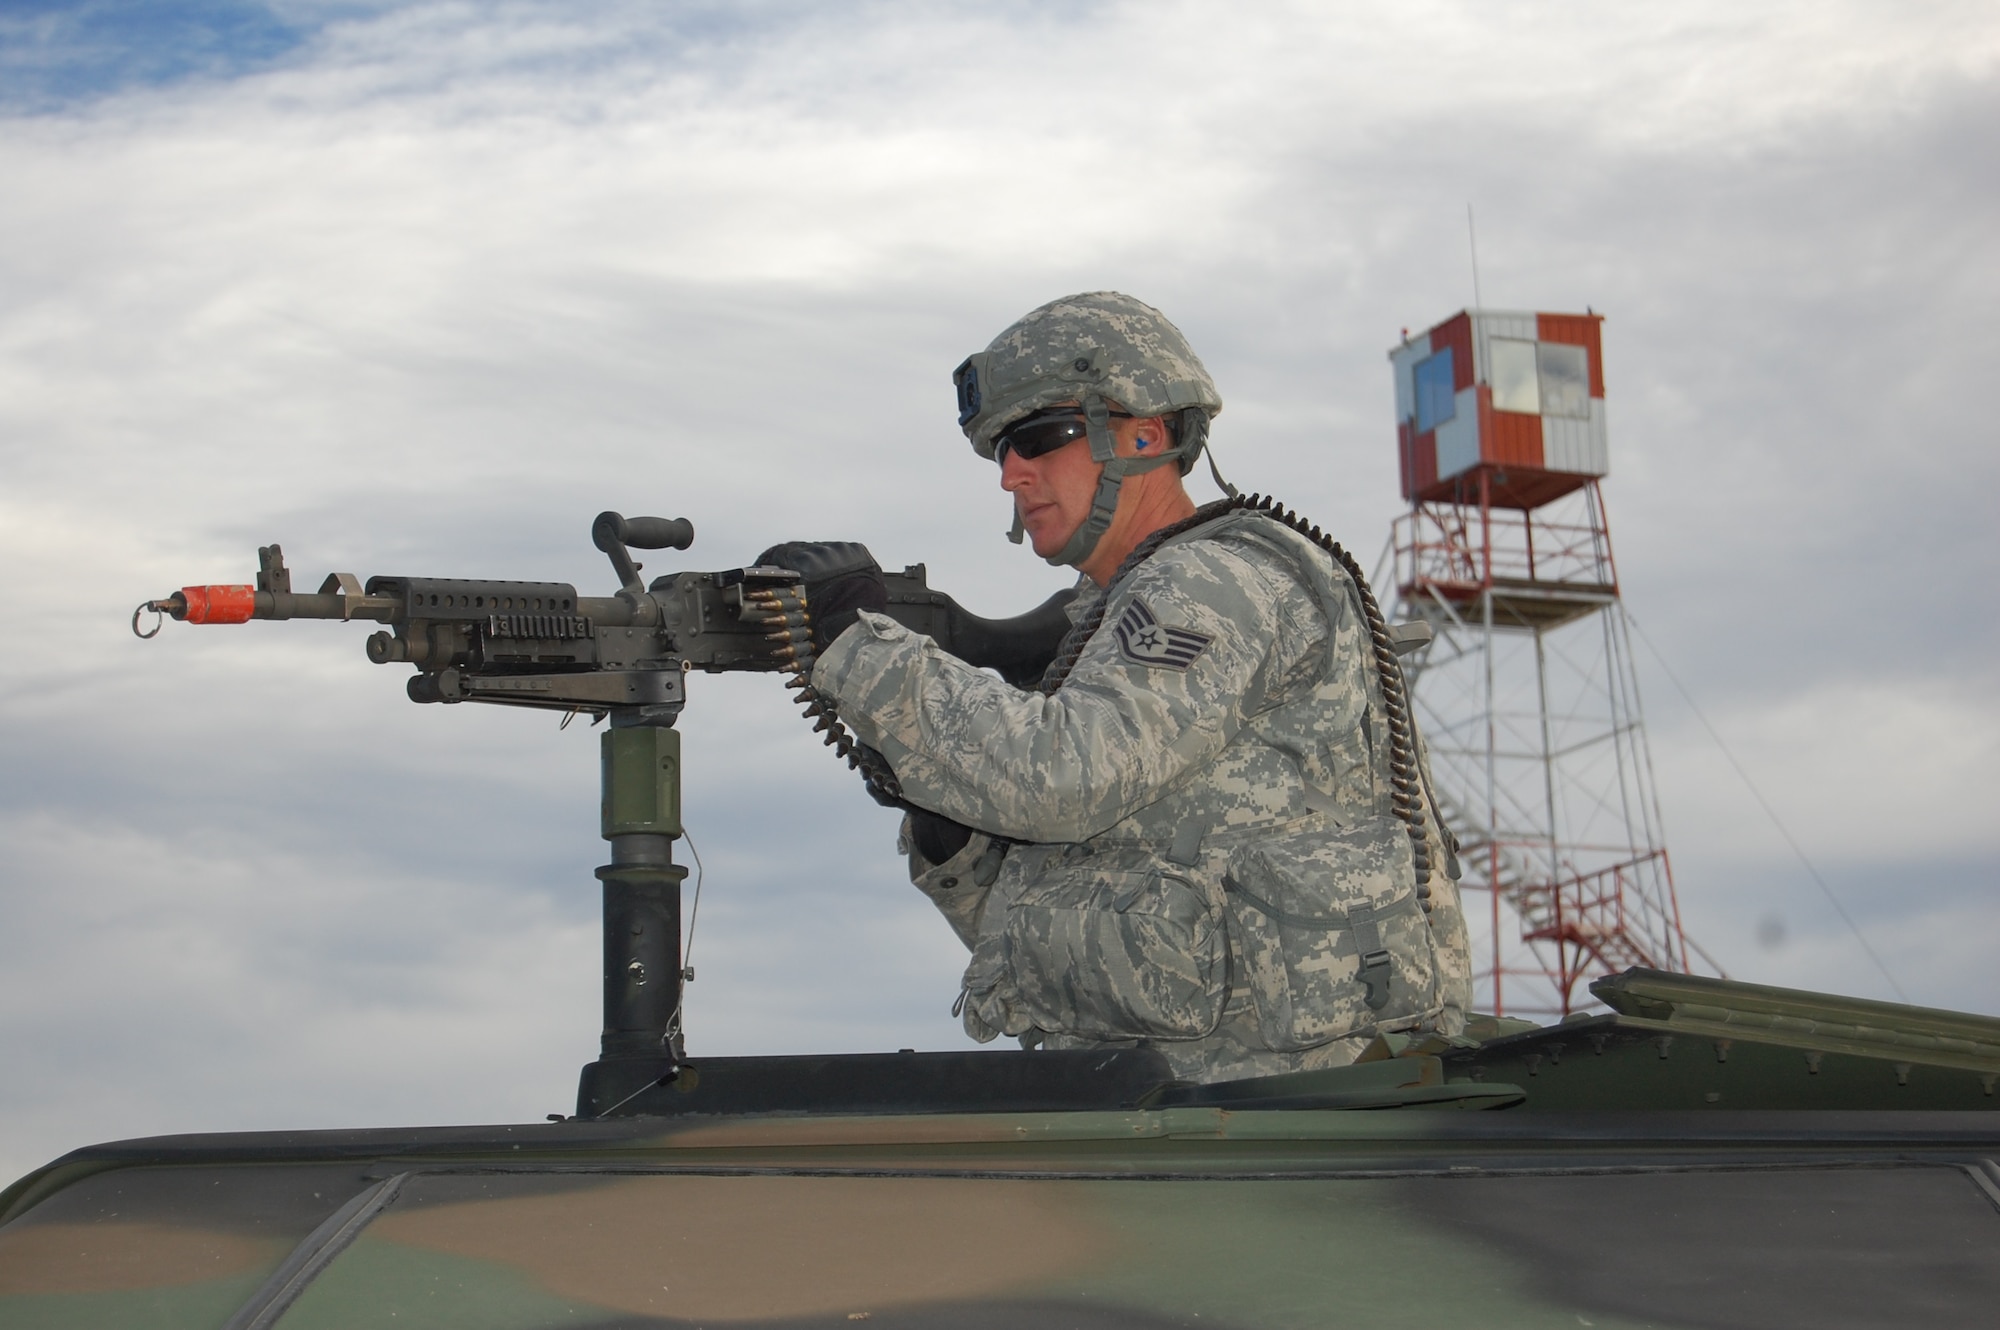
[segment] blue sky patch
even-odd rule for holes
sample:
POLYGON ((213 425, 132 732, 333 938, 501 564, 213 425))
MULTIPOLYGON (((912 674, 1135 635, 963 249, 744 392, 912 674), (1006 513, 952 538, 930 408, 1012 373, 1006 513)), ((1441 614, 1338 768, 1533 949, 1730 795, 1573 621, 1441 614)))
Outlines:
POLYGON ((268 68, 304 43, 327 21, 360 8, 329 5, 276 5, 237 0, 0 0, 0 106, 13 110, 52 110, 133 88, 156 87, 190 80, 230 78, 268 68))

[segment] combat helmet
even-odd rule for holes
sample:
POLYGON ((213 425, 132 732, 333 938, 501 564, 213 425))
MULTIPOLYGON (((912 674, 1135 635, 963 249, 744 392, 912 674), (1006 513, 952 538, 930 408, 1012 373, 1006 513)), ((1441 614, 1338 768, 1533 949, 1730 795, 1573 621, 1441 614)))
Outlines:
MULTIPOLYGON (((1223 407, 1214 383, 1182 333, 1159 310, 1129 296, 1109 291, 1070 295, 1033 309, 954 371, 961 427, 979 455, 990 460, 996 455, 996 438, 1007 426, 1043 408, 1070 401, 1080 402, 1093 458, 1104 466, 1089 516, 1049 563, 1075 565, 1087 559, 1111 522, 1123 479, 1175 460, 1185 476, 1205 447, 1209 422, 1223 407), (1116 457, 1108 420, 1114 407, 1139 417, 1166 416, 1176 423, 1171 447, 1151 457, 1116 457)), ((1022 533, 1018 518, 1009 538, 1019 543, 1022 533)))

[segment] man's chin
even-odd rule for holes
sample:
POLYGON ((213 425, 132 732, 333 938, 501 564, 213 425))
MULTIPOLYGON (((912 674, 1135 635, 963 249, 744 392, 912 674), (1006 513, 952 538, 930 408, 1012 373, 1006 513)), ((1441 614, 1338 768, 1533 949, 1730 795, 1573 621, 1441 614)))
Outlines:
POLYGON ((1072 532, 1059 532, 1046 527, 1041 528, 1029 527, 1025 530, 1030 544, 1036 555, 1046 560, 1058 554, 1066 546, 1072 532))

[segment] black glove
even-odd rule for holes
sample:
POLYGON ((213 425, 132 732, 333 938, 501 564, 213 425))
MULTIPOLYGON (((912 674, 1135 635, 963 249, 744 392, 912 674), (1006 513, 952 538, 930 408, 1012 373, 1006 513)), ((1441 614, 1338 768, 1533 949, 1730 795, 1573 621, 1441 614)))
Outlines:
POLYGON ((912 807, 909 811, 911 844, 918 854, 932 865, 941 865, 963 850, 970 840, 972 829, 945 816, 925 809, 912 807))
POLYGON ((798 572, 803 579, 811 622, 813 646, 822 653, 847 629, 857 623, 860 610, 883 611, 888 605, 887 587, 880 568, 865 545, 853 542, 800 542, 789 542, 772 547, 758 557, 758 565, 782 567, 798 572))

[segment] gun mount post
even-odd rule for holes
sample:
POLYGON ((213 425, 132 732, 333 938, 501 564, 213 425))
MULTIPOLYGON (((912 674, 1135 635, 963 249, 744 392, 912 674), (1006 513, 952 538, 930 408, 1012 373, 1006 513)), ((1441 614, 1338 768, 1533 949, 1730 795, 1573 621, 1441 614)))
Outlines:
POLYGON ((680 889, 687 870, 673 863, 671 845, 680 835, 680 737, 671 711, 661 708, 619 708, 601 738, 602 784, 601 830, 612 849, 612 862, 595 870, 603 885, 603 1024, 599 1059, 583 1068, 579 1087, 577 1116, 593 1118, 680 1074, 682 990, 680 889))

